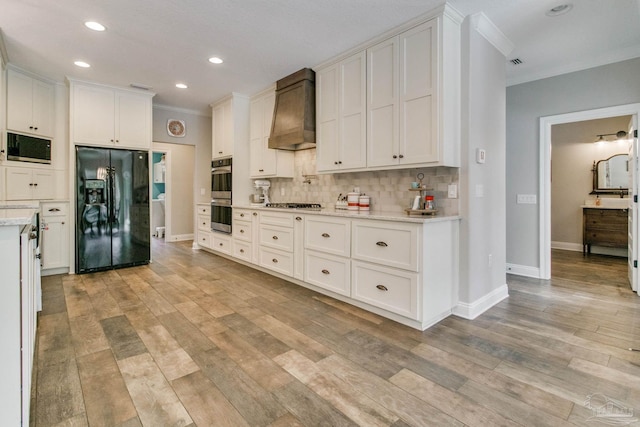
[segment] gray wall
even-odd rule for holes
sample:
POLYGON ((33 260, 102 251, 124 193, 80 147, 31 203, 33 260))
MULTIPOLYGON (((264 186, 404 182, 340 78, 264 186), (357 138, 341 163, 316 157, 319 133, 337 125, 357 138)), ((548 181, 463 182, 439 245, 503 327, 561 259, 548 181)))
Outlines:
POLYGON ((539 201, 542 195, 538 194, 539 182, 539 127, 540 117, 640 102, 640 58, 508 87, 506 94, 506 134, 507 138, 506 157, 506 183, 507 263, 536 268, 540 268, 539 251, 540 220, 538 213, 538 205, 516 204, 516 194, 537 194, 539 201))
POLYGON ((468 17, 463 25, 462 42, 462 135, 460 182, 460 206, 462 218, 460 232, 460 278, 459 303, 473 304, 500 288, 506 289, 505 258, 505 93, 506 80, 504 66, 505 56, 476 31, 470 28, 468 17), (486 149, 486 164, 475 163, 476 148, 486 149))

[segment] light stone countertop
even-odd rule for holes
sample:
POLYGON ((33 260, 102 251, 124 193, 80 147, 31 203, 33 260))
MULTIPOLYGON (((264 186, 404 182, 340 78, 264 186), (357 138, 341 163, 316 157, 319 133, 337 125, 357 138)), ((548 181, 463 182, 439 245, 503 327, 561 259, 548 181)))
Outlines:
POLYGON ((315 210, 306 209, 270 208, 260 206, 242 205, 233 205, 232 208, 251 209, 266 211, 297 213, 308 215, 313 215, 339 217, 355 219, 361 218, 366 219, 415 223, 421 223, 445 221, 452 221, 459 220, 461 216, 440 216, 436 215, 410 216, 404 212, 388 212, 373 210, 367 212, 329 209, 315 210))
POLYGON ((581 205, 581 208, 598 209, 607 209, 611 210, 612 209, 617 210, 624 209, 628 209, 628 206, 622 207, 624 206, 619 206, 603 205, 597 206, 595 204, 591 205, 581 205))
POLYGON ((0 209, 0 226, 23 225, 30 224, 34 215, 37 213, 38 209, 17 207, 12 206, 8 207, 2 206, 0 209))

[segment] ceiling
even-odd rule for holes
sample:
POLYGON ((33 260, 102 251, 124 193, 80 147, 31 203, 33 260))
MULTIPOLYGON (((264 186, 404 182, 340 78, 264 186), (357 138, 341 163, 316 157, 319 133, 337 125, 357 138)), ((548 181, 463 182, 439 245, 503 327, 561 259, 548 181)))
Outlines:
MULTIPOLYGON (((312 67, 442 4, 441 0, 61 0, 2 0, 0 23, 9 63, 61 83, 65 76, 125 87, 133 83, 151 86, 156 95, 153 104, 207 113, 209 104, 233 91, 249 95, 256 93, 277 80, 303 67, 312 67), (89 19, 105 24, 107 31, 100 33, 89 30, 82 24, 89 19), (76 59, 91 63, 91 68, 81 69, 72 64, 76 59), (214 66, 206 60, 212 56, 219 56, 226 62, 214 66), (187 83, 188 89, 175 88, 177 82, 187 83)), ((515 84, 640 56, 640 0, 471 0, 450 0, 450 4, 465 16, 482 11, 516 46, 507 59, 520 58, 520 65, 505 64, 508 84, 515 84), (550 18, 544 13, 559 4, 573 2, 571 12, 550 18)))

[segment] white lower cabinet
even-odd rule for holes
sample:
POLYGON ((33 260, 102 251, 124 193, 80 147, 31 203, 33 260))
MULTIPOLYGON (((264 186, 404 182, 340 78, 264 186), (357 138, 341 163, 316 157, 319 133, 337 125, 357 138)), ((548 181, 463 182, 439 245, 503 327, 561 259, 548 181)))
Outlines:
POLYGON ((352 261, 352 298, 409 318, 418 320, 418 310, 419 306, 418 295, 418 273, 389 268, 379 265, 356 261, 352 261))
POLYGON ((304 281, 314 285, 345 296, 351 296, 350 261, 348 258, 306 250, 305 254, 304 277, 304 281))
POLYGON ((197 243, 200 247, 211 248, 211 218, 210 211, 211 213, 211 208, 210 204, 196 204, 197 222, 197 243))
POLYGON ((243 209, 233 208, 232 230, 233 240, 233 256, 242 260, 256 264, 258 263, 257 237, 256 236, 259 225, 258 218, 258 211, 253 209, 243 209))
POLYGON ((287 213, 262 211, 259 215, 259 229, 257 234, 258 240, 258 264, 263 267, 272 270, 290 277, 294 276, 294 215, 287 213))
POLYGON ((289 276, 293 276, 293 260, 294 256, 292 253, 267 247, 261 246, 259 249, 259 265, 282 274, 289 276))
POLYGON ((382 221, 366 221, 354 220, 352 224, 353 233, 352 238, 353 251, 352 257, 356 259, 418 272, 418 238, 420 224, 394 223, 382 221))
POLYGON ((251 243, 239 240, 234 240, 233 247, 233 256, 247 262, 252 262, 253 258, 252 257, 252 247, 251 243))
MULTIPOLYGON (((41 258, 43 275, 47 275, 47 270, 66 268, 70 267, 69 256, 69 206, 68 202, 47 202, 41 204, 41 230, 42 234, 41 243, 41 258)), ((55 272, 48 274, 57 274, 55 272)))
POLYGON ((231 255, 233 251, 232 236, 228 234, 213 231, 210 233, 211 237, 211 249, 224 254, 231 255))
POLYGON ((198 230, 197 235, 197 241, 199 246, 207 248, 211 248, 211 235, 210 237, 211 232, 204 231, 200 230, 198 230))

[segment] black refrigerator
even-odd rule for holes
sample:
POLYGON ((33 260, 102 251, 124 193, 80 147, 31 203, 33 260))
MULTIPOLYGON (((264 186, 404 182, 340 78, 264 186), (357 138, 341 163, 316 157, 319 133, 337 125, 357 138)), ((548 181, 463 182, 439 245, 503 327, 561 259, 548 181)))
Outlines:
POLYGON ((83 273, 146 264, 150 261, 150 236, 149 173, 148 152, 142 151, 85 147, 76 147, 76 273, 83 273))

